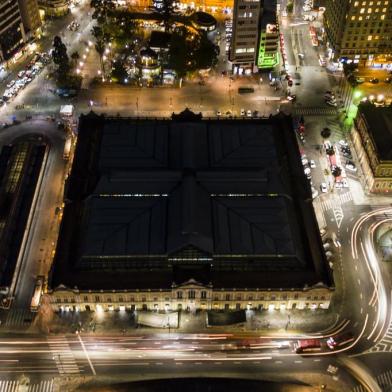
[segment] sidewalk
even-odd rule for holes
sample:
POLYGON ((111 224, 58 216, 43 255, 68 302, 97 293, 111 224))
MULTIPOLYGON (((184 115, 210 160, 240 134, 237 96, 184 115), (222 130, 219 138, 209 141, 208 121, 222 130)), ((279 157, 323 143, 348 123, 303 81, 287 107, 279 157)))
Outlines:
POLYGON ((175 329, 151 328, 136 325, 134 313, 123 311, 111 311, 99 313, 93 312, 64 312, 60 314, 54 314, 50 322, 43 322, 39 314, 27 332, 63 334, 74 333, 79 330, 84 334, 104 335, 125 334, 186 333, 239 333, 279 335, 310 334, 323 331, 337 324, 338 317, 332 310, 316 310, 256 311, 252 310, 246 311, 246 321, 238 324, 219 326, 207 326, 207 311, 191 312, 181 311, 179 315, 179 328, 175 329))

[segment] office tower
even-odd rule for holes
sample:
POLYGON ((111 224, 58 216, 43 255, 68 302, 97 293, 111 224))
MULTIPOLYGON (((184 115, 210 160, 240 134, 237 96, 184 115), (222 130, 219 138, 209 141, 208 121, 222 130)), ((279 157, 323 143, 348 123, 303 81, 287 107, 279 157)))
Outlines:
POLYGON ((229 58, 233 65, 234 69, 234 73, 242 73, 248 70, 253 70, 255 64, 259 37, 261 4, 260 0, 234 0, 233 17, 233 32, 229 58))
POLYGON ((392 34, 391 22, 392 16, 392 0, 328 0, 326 5, 325 18, 325 28, 328 41, 330 56, 334 61, 345 60, 351 60, 363 66, 369 66, 377 64, 383 65, 392 62, 392 46, 391 42, 392 34))

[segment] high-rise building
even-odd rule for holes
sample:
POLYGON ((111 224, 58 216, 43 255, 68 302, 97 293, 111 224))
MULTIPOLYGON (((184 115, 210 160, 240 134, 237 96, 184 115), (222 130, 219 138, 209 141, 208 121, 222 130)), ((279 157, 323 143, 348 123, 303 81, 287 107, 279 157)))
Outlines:
POLYGON ((331 54, 331 58, 335 61, 344 60, 351 60, 362 65, 368 65, 392 63, 392 29, 391 25, 392 15, 392 0, 327 0, 325 15, 325 29, 331 54))
POLYGON ((279 31, 277 21, 277 0, 235 0, 233 12, 233 32, 230 53, 230 59, 234 68, 234 72, 240 74, 256 67, 259 69, 272 68, 279 63, 278 48, 279 31))
POLYGON ((279 49, 278 45, 279 39, 279 30, 277 20, 277 0, 270 0, 265 2, 263 7, 260 25, 260 38, 258 50, 257 65, 258 69, 271 69, 279 63, 279 49))
POLYGON ((16 53, 24 46, 25 40, 25 34, 18 2, 18 0, 0 0, 0 61, 7 61, 11 59, 15 53, 16 53))
POLYGON ((242 73, 245 69, 252 70, 255 64, 259 38, 260 24, 261 2, 260 0, 234 0, 233 17, 233 31, 229 58, 233 65, 235 73, 242 73))
POLYGON ((23 24, 27 36, 34 36, 40 27, 41 25, 41 21, 38 8, 37 0, 19 0, 19 6, 23 24))

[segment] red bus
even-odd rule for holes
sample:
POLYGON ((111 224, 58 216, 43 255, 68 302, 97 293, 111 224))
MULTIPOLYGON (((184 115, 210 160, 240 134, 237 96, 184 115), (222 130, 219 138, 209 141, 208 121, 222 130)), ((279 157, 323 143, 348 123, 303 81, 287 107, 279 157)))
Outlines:
POLYGON ((308 339, 304 340, 299 340, 295 343, 294 344, 294 349, 296 353, 310 352, 319 351, 321 350, 321 344, 319 340, 315 339, 308 339))

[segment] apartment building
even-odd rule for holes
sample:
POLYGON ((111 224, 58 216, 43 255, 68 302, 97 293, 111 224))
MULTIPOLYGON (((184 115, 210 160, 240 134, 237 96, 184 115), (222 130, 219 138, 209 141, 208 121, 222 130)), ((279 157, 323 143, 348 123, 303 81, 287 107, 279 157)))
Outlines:
POLYGON ((370 66, 377 65, 384 66, 392 63, 392 0, 327 0, 326 10, 324 16, 325 29, 331 57, 334 61, 344 60, 342 61, 351 60, 363 66, 370 66))
POLYGON ((8 61, 24 46, 25 40, 25 33, 22 21, 22 19, 18 3, 18 0, 0 0, 0 61, 8 61))

